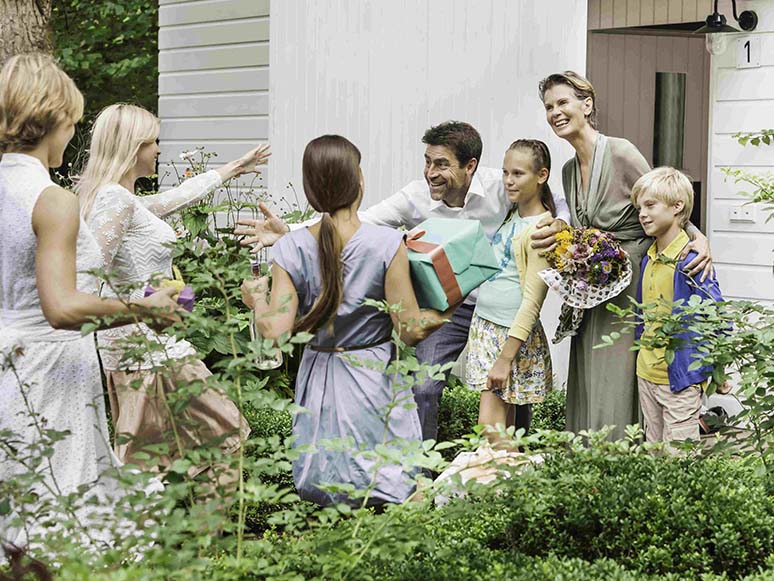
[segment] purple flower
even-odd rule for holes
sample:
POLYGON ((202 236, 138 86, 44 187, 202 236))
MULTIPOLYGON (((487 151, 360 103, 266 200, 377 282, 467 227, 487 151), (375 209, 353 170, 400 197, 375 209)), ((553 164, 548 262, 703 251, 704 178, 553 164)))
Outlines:
POLYGON ((571 231, 571 239, 564 242, 564 246, 555 256, 560 267, 560 271, 565 281, 571 281, 575 288, 576 292, 582 293, 589 289, 589 285, 603 285, 619 279, 628 261, 628 256, 621 247, 614 235, 594 229, 578 228, 571 231))

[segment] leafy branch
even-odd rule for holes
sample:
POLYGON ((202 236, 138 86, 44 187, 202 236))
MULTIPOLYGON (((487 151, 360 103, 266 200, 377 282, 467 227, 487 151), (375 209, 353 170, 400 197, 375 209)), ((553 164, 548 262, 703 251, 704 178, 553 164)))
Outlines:
MULTIPOLYGON (((728 180, 732 178, 735 184, 746 183, 754 188, 751 192, 742 191, 738 193, 749 199, 749 203, 764 203, 764 209, 768 214, 766 223, 774 218, 774 175, 770 172, 759 174, 740 169, 734 169, 724 166, 721 170, 728 180)), ((733 135, 739 144, 757 146, 774 144, 774 128, 756 132, 738 133, 733 135)))

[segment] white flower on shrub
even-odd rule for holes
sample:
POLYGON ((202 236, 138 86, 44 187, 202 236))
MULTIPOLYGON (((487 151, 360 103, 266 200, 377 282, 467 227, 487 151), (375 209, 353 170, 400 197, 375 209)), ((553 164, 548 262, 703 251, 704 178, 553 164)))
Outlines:
POLYGON ((17 357, 23 354, 25 346, 22 336, 7 327, 0 336, 0 369, 4 369, 17 357))
POLYGON ((192 161, 194 157, 198 152, 198 150, 192 150, 190 151, 185 151, 179 154, 179 158, 183 161, 192 161))
POLYGON ((203 252, 211 247, 209 243, 206 239, 202 238, 197 238, 193 241, 195 246, 195 247, 199 252, 203 252))

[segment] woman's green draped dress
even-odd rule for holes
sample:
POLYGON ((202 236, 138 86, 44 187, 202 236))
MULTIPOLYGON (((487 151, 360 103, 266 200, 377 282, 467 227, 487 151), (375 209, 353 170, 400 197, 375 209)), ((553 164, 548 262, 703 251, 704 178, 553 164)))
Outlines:
POLYGON ((633 268, 632 282, 625 291, 613 299, 585 312, 578 334, 572 338, 567 387, 567 429, 574 432, 587 429, 599 429, 606 425, 615 425, 614 438, 623 437, 625 425, 638 422, 639 411, 636 377, 636 352, 630 350, 633 344, 633 334, 625 334, 612 346, 594 350, 595 345, 601 344, 601 337, 619 329, 617 316, 605 308, 609 301, 623 307, 630 305, 629 297, 634 297, 640 274, 641 261, 651 242, 640 226, 637 211, 631 203, 630 195, 634 182, 651 168, 635 146, 625 139, 609 137, 599 134, 595 146, 588 189, 583 191, 578 160, 574 157, 564 165, 562 173, 564 187, 574 227, 593 227, 613 233, 629 254, 633 268))

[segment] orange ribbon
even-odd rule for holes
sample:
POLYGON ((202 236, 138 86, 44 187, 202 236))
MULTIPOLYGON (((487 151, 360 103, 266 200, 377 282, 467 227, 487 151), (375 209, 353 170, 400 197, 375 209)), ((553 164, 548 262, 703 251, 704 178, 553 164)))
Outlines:
POLYGON ((430 257, 435 271, 441 284, 450 306, 455 304, 462 300, 462 293, 453 270, 444 249, 441 245, 425 241, 418 240, 425 235, 426 231, 416 228, 406 234, 406 247, 418 253, 426 254, 430 257))

